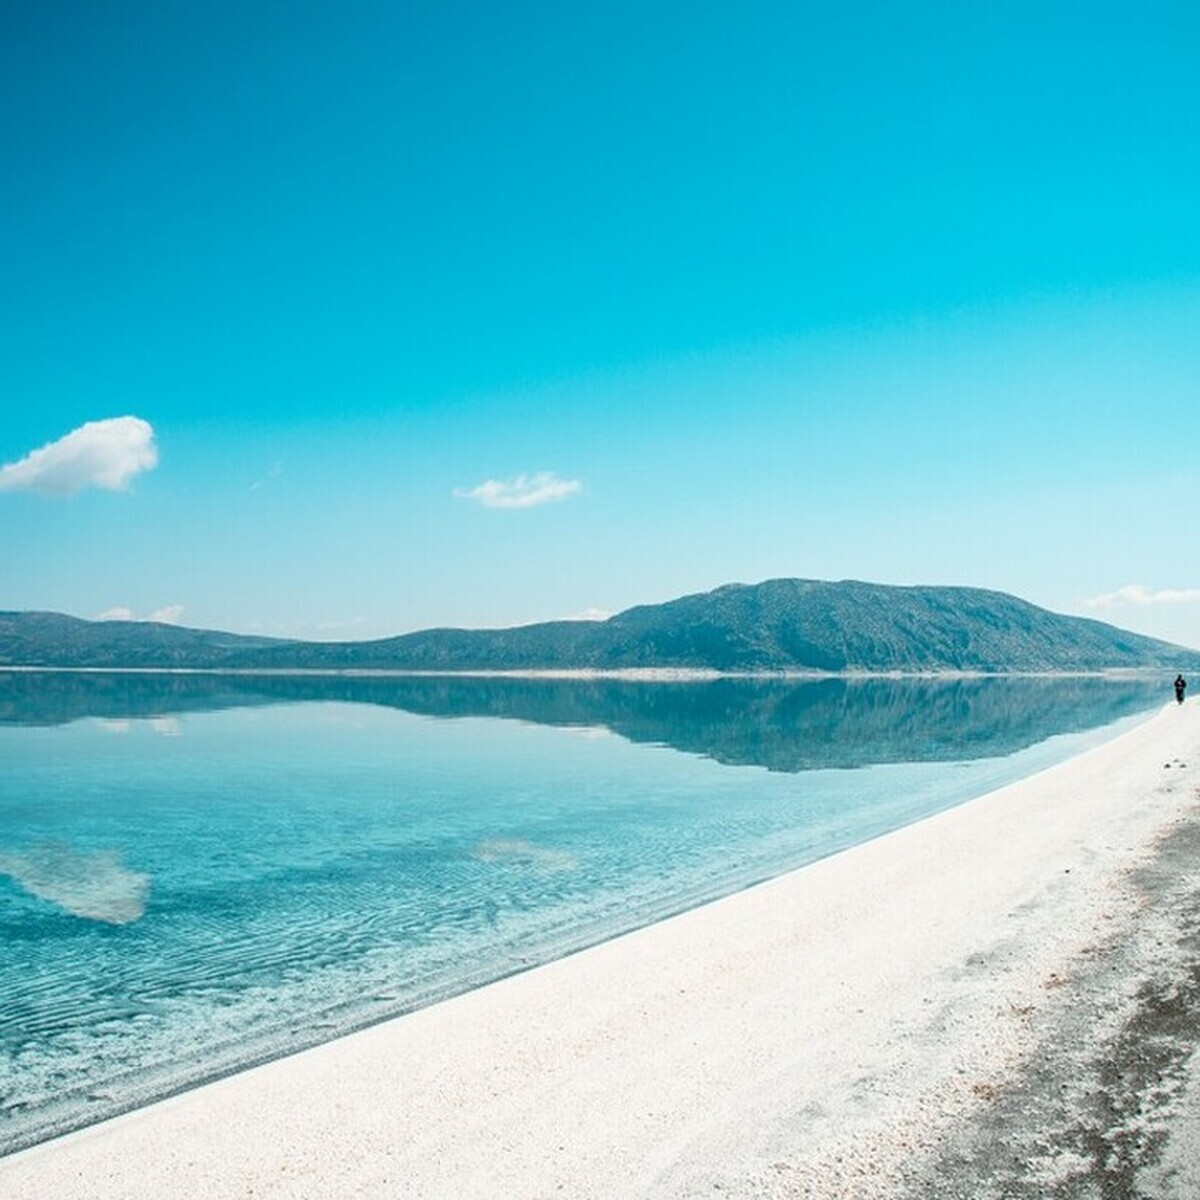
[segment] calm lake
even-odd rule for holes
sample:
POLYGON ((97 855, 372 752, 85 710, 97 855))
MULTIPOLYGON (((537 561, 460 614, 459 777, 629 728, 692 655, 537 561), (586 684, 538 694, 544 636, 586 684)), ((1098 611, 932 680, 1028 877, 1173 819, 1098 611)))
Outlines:
POLYGON ((1076 753, 1169 698, 1163 681, 1079 679, 639 682, 508 679, 253 677, 0 673, 0 1152, 12 1150, 192 1085, 451 995, 717 897, 983 793, 1076 753))

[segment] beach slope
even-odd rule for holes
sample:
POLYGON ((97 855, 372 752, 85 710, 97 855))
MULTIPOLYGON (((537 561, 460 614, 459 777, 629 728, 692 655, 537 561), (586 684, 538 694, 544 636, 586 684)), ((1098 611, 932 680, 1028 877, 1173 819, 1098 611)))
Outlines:
POLYGON ((1169 707, 1105 745, 1018 783, 750 890, 497 984, 0 1160, 0 1193, 10 1200, 194 1197, 684 1197, 701 1195, 838 1197, 1200 1195, 1200 1077, 1192 1058, 1200 1027, 1200 703, 1169 707))

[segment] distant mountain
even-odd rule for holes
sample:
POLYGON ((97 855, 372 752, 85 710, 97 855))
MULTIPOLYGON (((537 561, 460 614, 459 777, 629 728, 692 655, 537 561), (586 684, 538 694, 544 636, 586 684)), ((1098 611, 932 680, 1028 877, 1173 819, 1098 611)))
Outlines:
POLYGON ((796 671, 905 673, 967 671, 1002 673, 1123 669, 1200 670, 1200 653, 1084 618, 1061 616, 1001 592, 955 587, 897 587, 851 581, 831 582, 785 579, 753 585, 735 584, 657 605, 637 606, 602 622, 562 621, 498 630, 434 629, 377 641, 329 643, 272 640, 135 622, 89 622, 46 613, 0 613, 0 665, 265 669, 440 671, 460 672, 574 669, 689 668, 731 673, 796 671))
POLYGON ((40 612, 0 612, 0 665, 111 668, 179 668, 224 666, 232 655, 290 644, 279 640, 192 629, 147 621, 89 621, 56 613, 40 612))

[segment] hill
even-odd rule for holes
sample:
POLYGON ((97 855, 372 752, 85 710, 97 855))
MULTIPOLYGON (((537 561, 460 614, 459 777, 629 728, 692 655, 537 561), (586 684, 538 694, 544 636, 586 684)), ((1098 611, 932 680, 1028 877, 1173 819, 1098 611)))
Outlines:
POLYGON ((561 621, 497 630, 433 629, 376 641, 328 643, 273 640, 147 623, 86 621, 45 613, 0 613, 0 665, 88 667, 180 667, 258 670, 371 670, 467 672, 521 670, 676 668, 727 672, 946 672, 1030 673, 1122 669, 1200 670, 1200 653, 1088 619, 1059 615, 998 591, 954 587, 898 587, 850 581, 832 583, 784 578, 753 585, 734 584, 660 604, 634 607, 602 622, 561 621))
POLYGON ((63 614, 44 612, 0 612, 0 666, 47 666, 69 668, 199 668, 224 666, 235 654, 289 644, 280 640, 193 629, 148 621, 89 621, 63 614))

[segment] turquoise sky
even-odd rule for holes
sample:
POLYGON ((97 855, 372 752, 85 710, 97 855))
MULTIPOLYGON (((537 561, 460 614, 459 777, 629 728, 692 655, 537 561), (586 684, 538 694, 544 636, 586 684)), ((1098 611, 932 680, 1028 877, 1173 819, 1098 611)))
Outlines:
POLYGON ((163 615, 190 624, 316 637, 367 637, 434 624, 496 625, 620 608, 734 581, 785 575, 981 585, 1200 646, 1200 8, 1191 4, 599 4, 28 2, 0 5, 0 11, 0 607, 163 615))

